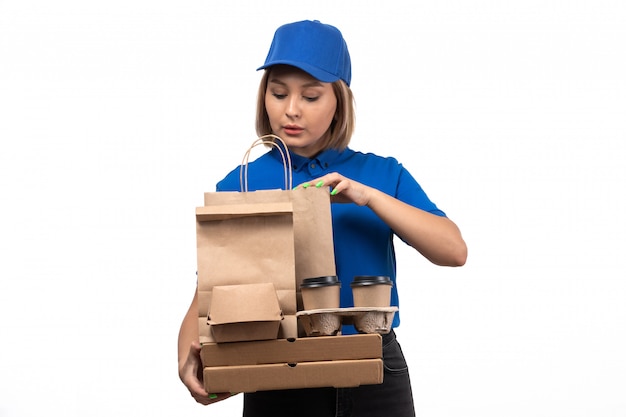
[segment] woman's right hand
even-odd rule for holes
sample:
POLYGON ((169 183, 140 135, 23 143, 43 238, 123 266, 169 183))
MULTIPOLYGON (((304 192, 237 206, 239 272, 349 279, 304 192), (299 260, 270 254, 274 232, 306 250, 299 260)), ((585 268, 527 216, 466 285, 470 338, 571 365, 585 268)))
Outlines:
POLYGON ((232 396, 234 394, 228 393, 207 393, 204 387, 203 380, 203 372, 200 354, 200 344, 196 341, 192 341, 190 347, 186 360, 179 369, 179 377, 189 391, 192 397, 200 404, 206 405, 223 400, 232 396))

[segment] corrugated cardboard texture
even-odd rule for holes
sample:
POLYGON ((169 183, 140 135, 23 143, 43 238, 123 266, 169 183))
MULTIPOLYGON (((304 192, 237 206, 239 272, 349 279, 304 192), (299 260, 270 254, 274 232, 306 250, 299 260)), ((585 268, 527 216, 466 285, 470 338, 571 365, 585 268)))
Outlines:
POLYGON ((283 364, 273 364, 215 367, 205 367, 203 373, 205 389, 210 393, 229 392, 252 392, 268 390, 299 388, 332 387, 355 387, 361 385, 378 384, 383 382, 383 364, 382 359, 365 359, 359 360, 312 362, 303 362, 295 365, 283 364))
POLYGON ((261 341, 218 344, 213 343, 201 345, 201 359, 204 367, 209 367, 235 365, 250 365, 280 363, 292 363, 335 360, 368 359, 382 358, 382 337, 377 334, 361 334, 357 335, 335 336, 300 338, 290 341, 285 339, 261 341))

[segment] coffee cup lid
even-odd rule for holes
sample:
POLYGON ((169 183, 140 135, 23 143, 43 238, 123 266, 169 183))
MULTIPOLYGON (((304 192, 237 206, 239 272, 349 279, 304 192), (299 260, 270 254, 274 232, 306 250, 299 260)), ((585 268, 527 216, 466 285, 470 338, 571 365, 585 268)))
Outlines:
POLYGON ((302 288, 312 288, 319 287, 336 285, 340 285, 340 281, 339 281, 337 276, 324 276, 320 277, 307 278, 303 280, 300 286, 302 288))
POLYGON ((386 276, 355 276, 350 286, 358 286, 377 285, 381 284, 388 285, 393 285, 392 281, 391 281, 390 277, 386 276))

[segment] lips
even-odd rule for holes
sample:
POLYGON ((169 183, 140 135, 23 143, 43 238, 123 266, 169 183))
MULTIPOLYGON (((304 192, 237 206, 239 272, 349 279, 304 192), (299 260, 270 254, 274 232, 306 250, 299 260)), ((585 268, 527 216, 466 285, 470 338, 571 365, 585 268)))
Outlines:
POLYGON ((284 132, 289 135, 295 135, 299 134, 304 130, 302 127, 295 125, 284 125, 283 128, 284 132))

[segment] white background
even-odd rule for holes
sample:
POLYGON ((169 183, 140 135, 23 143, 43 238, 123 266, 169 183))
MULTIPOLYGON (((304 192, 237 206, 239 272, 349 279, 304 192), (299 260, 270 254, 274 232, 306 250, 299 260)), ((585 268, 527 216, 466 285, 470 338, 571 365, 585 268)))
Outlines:
POLYGON ((178 379, 176 355, 178 328, 195 288, 195 207, 202 204, 202 195, 238 163, 254 137, 254 110, 259 72, 276 26, 300 19, 317 19, 340 27, 351 49, 358 121, 352 148, 398 157, 442 209, 459 224, 470 249, 467 265, 456 269, 432 266, 407 247, 398 248, 403 325, 397 330, 410 367, 418 416, 430 417, 514 416, 626 416, 626 270, 624 263, 626 152, 626 5, 622 0, 382 2, 378 1, 268 1, 222 2, 194 0, 54 1, 0 0, 0 416, 239 416, 242 396, 205 408, 196 404, 178 379))

